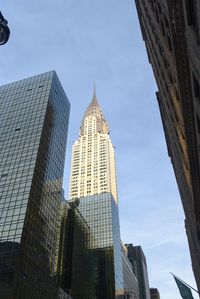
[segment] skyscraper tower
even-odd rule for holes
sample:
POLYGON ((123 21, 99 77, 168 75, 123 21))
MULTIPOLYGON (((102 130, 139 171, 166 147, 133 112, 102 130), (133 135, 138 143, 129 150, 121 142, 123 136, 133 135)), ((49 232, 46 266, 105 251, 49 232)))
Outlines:
POLYGON ((128 257, 133 267, 133 270, 138 280, 139 288, 139 298, 142 299, 150 299, 150 295, 149 282, 148 275, 146 258, 142 249, 141 246, 133 246, 133 244, 126 244, 125 246, 126 248, 128 257))
POLYGON ((51 71, 43 74, 9 84, 0 87, 0 116, 1 120, 0 137, 0 217, 0 299, 9 299, 34 298, 46 299, 55 298, 57 290, 56 281, 58 231, 59 225, 62 184, 70 104, 55 72, 51 71))
POLYGON ((81 125, 79 138, 73 145, 71 171, 70 190, 69 197, 70 199, 99 194, 106 192, 111 192, 117 204, 118 201, 115 165, 114 149, 109 134, 109 127, 106 121, 99 105, 97 101, 95 89, 94 87, 94 92, 92 100, 85 113, 81 125))
MULTIPOLYGON (((131 298, 138 299, 138 287, 137 280, 133 273, 131 265, 128 259, 124 254, 122 257, 122 249, 120 233, 118 206, 118 201, 115 164, 114 149, 109 134, 109 127, 97 101, 95 89, 94 90, 93 98, 85 113, 81 124, 79 139, 74 143, 72 153, 72 160, 69 197, 71 201, 75 202, 80 212, 88 224, 93 241, 90 246, 90 257, 94 263, 94 281, 95 297, 81 297, 81 299, 112 299, 131 298)), ((79 299, 74 295, 73 290, 71 294, 74 299, 79 299)))

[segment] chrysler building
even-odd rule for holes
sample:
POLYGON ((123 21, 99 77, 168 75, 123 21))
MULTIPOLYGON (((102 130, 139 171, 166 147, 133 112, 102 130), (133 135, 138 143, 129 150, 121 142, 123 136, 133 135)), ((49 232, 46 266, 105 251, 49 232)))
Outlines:
POLYGON ((104 192, 111 192, 117 204, 118 200, 116 178, 114 148, 109 133, 109 126, 105 119, 97 100, 95 89, 92 100, 85 113, 80 128, 80 135, 78 140, 74 142, 72 152, 72 154, 69 198, 72 199, 88 196, 100 194, 104 192))

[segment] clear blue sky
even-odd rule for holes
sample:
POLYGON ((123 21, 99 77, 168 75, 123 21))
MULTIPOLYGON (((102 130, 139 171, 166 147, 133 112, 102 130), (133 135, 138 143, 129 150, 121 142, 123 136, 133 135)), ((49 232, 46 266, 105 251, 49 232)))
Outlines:
POLYGON ((80 123, 84 112, 92 97, 94 79, 96 83, 97 97, 104 113, 110 125, 111 137, 116 148, 116 157, 120 211, 121 235, 124 242, 142 246, 146 256, 148 265, 150 286, 159 288, 161 299, 175 299, 180 298, 176 285, 169 273, 173 272, 195 287, 184 226, 184 216, 171 164, 168 157, 159 113, 155 95, 156 87, 151 68, 148 62, 145 48, 143 43, 133 0, 27 0, 13 1, 1 0, 1 9, 4 15, 8 19, 11 30, 11 36, 9 42, 4 46, 0 48, 0 84, 4 84, 50 70, 55 69, 72 105, 69 132, 64 185, 67 194, 69 175, 71 149, 73 140, 77 139, 80 123))

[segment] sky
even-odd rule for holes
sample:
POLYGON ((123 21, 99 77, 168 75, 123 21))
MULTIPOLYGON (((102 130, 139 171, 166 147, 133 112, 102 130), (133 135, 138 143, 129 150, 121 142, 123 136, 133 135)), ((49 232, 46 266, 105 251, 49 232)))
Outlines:
MULTIPOLYGON (((184 216, 178 191, 172 167, 167 151, 155 93, 157 89, 151 67, 148 62, 145 46, 141 35, 134 0, 25 0, 15 1, 1 0, 1 11, 9 22, 11 33, 9 42, 0 48, 0 85, 5 84, 50 70, 55 69, 69 99, 71 103, 71 109, 65 170, 64 185, 66 196, 68 191, 72 142, 78 138, 80 124, 85 110, 92 99, 94 80, 96 84, 97 97, 106 118, 110 126, 110 134, 115 148, 118 184, 121 237, 124 243, 131 243, 142 246, 147 260, 150 286, 158 288, 162 299, 174 299, 181 298, 174 281, 169 272, 173 272, 188 283, 195 287, 184 224, 184 216)), ((195 299, 199 297, 193 294, 195 299)))

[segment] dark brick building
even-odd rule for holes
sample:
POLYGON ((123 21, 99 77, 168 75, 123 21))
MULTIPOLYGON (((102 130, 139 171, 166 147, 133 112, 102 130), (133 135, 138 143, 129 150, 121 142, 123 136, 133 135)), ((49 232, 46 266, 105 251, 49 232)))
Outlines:
POLYGON ((200 40, 200 0, 135 0, 143 37, 146 45, 149 61, 151 63, 158 87, 157 98, 160 110, 168 151, 174 170, 185 214, 185 224, 191 256, 193 269, 198 287, 200 291, 200 157, 199 153, 200 149, 200 50, 199 46, 200 40))

